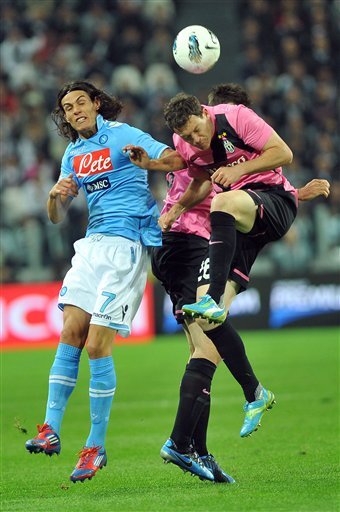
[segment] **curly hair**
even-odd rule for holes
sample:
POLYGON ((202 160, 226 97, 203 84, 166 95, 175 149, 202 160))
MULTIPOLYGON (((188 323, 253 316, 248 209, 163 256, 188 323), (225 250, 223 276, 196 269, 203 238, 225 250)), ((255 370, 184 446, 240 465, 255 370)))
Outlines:
POLYGON ((77 90, 85 91, 89 96, 92 102, 97 98, 100 102, 100 106, 98 113, 102 115, 104 119, 111 120, 116 120, 123 107, 122 103, 115 97, 110 96, 90 83, 85 81, 75 81, 68 84, 65 84, 59 92, 57 96, 56 106, 50 115, 57 126, 59 134, 74 143, 79 138, 77 131, 65 120, 65 113, 63 108, 61 102, 65 95, 72 91, 77 90))
POLYGON ((194 115, 202 117, 203 108, 200 102, 197 97, 183 93, 179 93, 171 99, 164 107, 164 116, 167 126, 173 131, 182 127, 186 124, 190 116, 194 115))
POLYGON ((208 94, 208 105, 213 106, 225 103, 233 103, 237 105, 240 104, 244 105, 248 107, 251 105, 251 101, 246 91, 243 87, 238 84, 234 83, 223 83, 225 84, 220 84, 213 87, 208 94))

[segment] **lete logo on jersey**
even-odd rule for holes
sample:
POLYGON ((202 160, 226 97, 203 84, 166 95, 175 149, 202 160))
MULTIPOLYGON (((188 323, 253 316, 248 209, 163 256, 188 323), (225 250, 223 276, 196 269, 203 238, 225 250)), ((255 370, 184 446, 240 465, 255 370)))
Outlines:
POLYGON ((113 169, 113 167, 110 155, 110 148, 105 148, 100 150, 76 156, 74 158, 73 164, 76 175, 79 178, 84 178, 93 175, 106 172, 113 169))

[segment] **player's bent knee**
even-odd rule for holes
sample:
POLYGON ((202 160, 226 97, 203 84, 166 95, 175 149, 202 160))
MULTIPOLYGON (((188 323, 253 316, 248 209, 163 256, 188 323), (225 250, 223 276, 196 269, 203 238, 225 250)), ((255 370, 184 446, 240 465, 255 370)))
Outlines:
POLYGON ((89 332, 88 339, 86 345, 86 349, 90 359, 95 359, 97 358, 110 356, 112 353, 112 344, 114 340, 117 331, 107 327, 91 324, 89 332))
POLYGON ((220 193, 215 196, 212 200, 211 205, 211 211, 227 211, 228 205, 228 193, 220 193))
POLYGON ((64 326, 61 332, 60 339, 61 343, 69 344, 75 346, 79 348, 83 348, 85 344, 87 336, 88 329, 79 325, 74 325, 69 323, 64 326))
POLYGON ((242 220, 242 218, 247 212, 256 210, 256 206, 254 202, 250 196, 245 191, 241 190, 236 190, 218 194, 213 198, 211 206, 211 211, 221 211, 229 214, 235 217, 236 221, 242 220))
POLYGON ((86 350, 90 359, 97 359, 103 357, 107 357, 111 355, 112 351, 112 344, 111 342, 109 343, 104 340, 90 340, 90 338, 86 344, 86 350))

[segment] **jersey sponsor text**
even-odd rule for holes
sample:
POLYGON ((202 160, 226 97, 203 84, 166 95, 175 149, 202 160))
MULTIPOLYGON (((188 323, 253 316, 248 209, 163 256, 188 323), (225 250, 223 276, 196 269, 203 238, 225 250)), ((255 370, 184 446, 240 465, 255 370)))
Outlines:
POLYGON ((88 193, 92 193, 100 190, 110 188, 110 182, 108 178, 103 178, 105 179, 98 179, 85 184, 85 188, 88 193))
POLYGON ((74 169, 78 178, 83 178, 92 175, 106 172, 113 169, 113 167, 110 155, 110 148, 104 148, 98 151, 94 151, 84 154, 75 156, 73 163, 74 169))

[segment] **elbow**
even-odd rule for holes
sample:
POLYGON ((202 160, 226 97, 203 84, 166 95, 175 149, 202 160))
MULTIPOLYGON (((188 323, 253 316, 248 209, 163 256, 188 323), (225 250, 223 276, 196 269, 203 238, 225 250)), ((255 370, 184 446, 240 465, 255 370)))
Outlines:
POLYGON ((48 217, 51 223, 56 224, 60 222, 60 219, 57 218, 53 216, 48 214, 48 217))
POLYGON ((287 160, 287 164, 291 164, 293 161, 293 153, 289 148, 289 154, 287 160))
POLYGON ((285 152, 283 165, 288 165, 292 163, 293 159, 293 153, 291 149, 287 146, 285 152))
POLYGON ((47 211, 47 215, 50 222, 54 224, 57 224, 63 220, 63 217, 60 217, 60 215, 56 215, 56 213, 54 212, 47 211))

